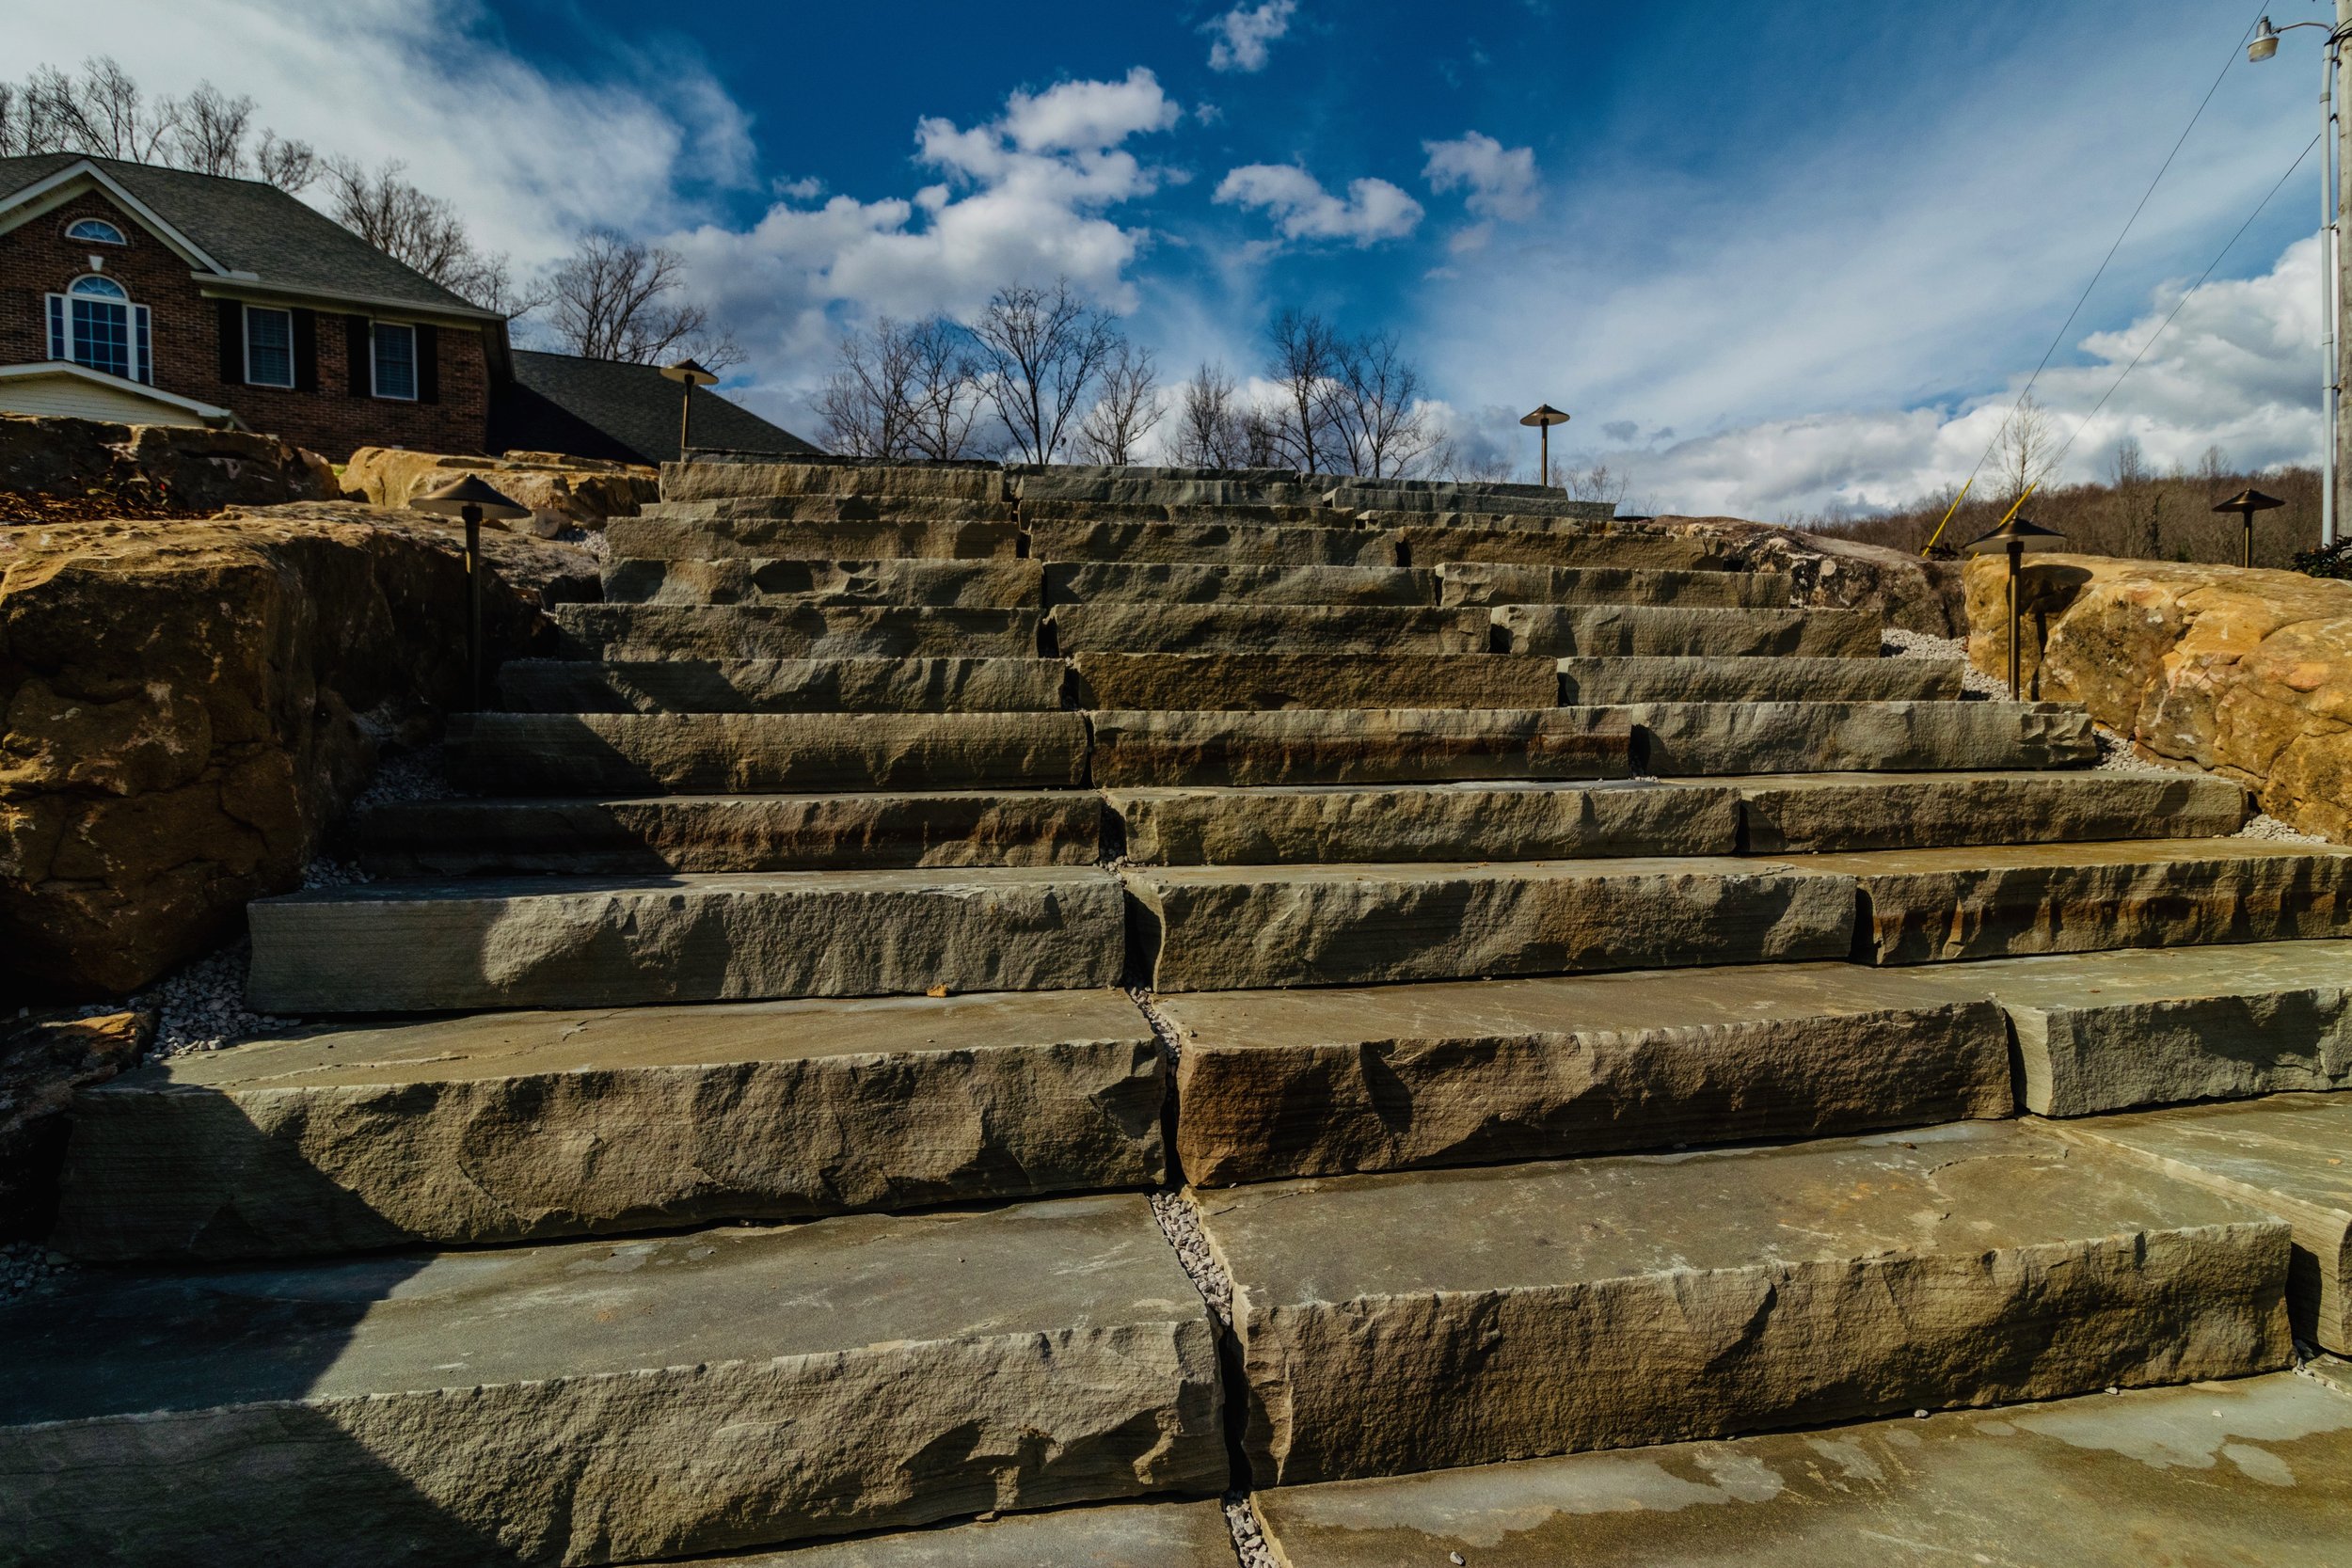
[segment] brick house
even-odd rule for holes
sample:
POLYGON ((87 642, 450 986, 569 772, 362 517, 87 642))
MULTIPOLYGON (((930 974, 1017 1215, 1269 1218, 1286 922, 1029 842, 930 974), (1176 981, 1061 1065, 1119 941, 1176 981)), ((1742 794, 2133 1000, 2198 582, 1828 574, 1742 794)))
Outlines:
MULTIPOLYGON (((72 415, 127 422, 227 424, 274 434, 340 463, 361 445, 469 453, 524 445, 561 451, 593 444, 626 412, 647 433, 675 427, 678 389, 644 366, 628 374, 560 374, 562 356, 532 356, 532 386, 518 385, 505 318, 469 304, 283 191, 262 182, 66 153, 0 158, 0 411, 72 415), (568 386, 597 387, 597 403, 569 422, 547 403, 568 386)), ((803 441, 707 392, 697 392, 698 437, 707 398, 731 444, 756 450, 812 451, 803 441)), ((673 436, 649 459, 676 455, 673 436)))

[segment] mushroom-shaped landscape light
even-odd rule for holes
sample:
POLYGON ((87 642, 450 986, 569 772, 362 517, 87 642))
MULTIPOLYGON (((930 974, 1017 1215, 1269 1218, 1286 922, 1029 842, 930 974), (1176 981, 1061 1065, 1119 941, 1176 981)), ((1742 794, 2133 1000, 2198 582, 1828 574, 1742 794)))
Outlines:
POLYGON ((2253 540, 2253 519, 2256 513, 2279 508, 2286 505, 2284 501, 2249 487, 2234 496, 2218 503, 2212 509, 2216 514, 2237 513, 2241 517, 2243 530, 2242 551, 2242 565, 2250 568, 2253 540))
POLYGON ((2020 602, 2019 589, 2023 552, 2028 548, 2047 548, 2064 535, 2023 517, 2011 517, 1999 528, 1963 546, 1966 551, 2004 547, 2008 557, 2007 594, 2008 598, 2009 682, 2012 699, 2020 694, 2020 602))
POLYGON ((1549 484, 1549 474, 1548 450, 1549 428, 1553 425, 1565 423, 1570 420, 1569 415, 1546 404, 1539 404, 1537 407, 1520 419, 1521 425, 1539 428, 1539 462, 1538 483, 1549 484))
POLYGON ((470 474, 409 501, 410 509, 440 515, 456 515, 463 520, 466 530, 465 562, 468 597, 468 650, 471 702, 476 712, 484 706, 483 573, 481 564, 480 530, 483 519, 511 520, 532 515, 529 508, 519 505, 476 475, 470 474))
POLYGON ((717 373, 690 357, 661 368, 660 375, 682 384, 682 397, 679 460, 684 463, 688 450, 692 393, 696 387, 713 385, 720 379, 717 373))

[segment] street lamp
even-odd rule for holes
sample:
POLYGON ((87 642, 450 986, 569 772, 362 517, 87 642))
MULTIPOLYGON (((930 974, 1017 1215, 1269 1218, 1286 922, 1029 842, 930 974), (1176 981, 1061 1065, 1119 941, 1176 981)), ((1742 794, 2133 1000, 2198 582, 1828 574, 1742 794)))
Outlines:
POLYGON ((683 395, 681 412, 679 461, 684 463, 688 450, 691 420, 691 398, 695 387, 714 385, 720 378, 716 373, 689 357, 660 369, 663 376, 681 383, 683 395))
POLYGON ((1521 418, 1519 421, 1523 426, 1533 426, 1539 429, 1539 464, 1538 483, 1548 485, 1550 482, 1548 452, 1549 427, 1567 422, 1571 416, 1546 404, 1540 404, 1536 408, 1521 418))
POLYGON ((2057 531, 2050 530, 2023 517, 2014 517, 1998 529, 1963 546, 1969 551, 1994 546, 2005 546, 2008 558, 2007 594, 2008 598, 2009 683, 2012 699, 2020 699, 2021 688, 2020 638, 2020 581, 2023 553, 2027 547, 2042 548, 2064 536, 2057 531))
MULTIPOLYGON (((2352 23, 2297 22, 2277 29, 2266 15, 2260 19, 2247 51, 2249 63, 2259 63, 2276 56, 2282 32, 2310 27, 2325 30, 2323 90, 2321 96, 2323 124, 2321 258, 2324 441, 2321 534, 2323 548, 2336 542, 2336 477, 2340 392, 2335 337, 2341 306, 2338 253, 2337 169, 2337 110, 2333 94, 2344 43, 2352 36, 2352 23)), ((2343 0, 2339 0, 2339 18, 2344 17, 2343 0)))
POLYGON ((2241 515, 2243 530, 2242 565, 2250 568, 2253 540, 2253 517, 2255 513, 2276 509, 2285 505, 2285 501, 2249 488, 2212 507, 2216 514, 2234 512, 2241 515))
POLYGON ((465 565, 468 587, 468 649, 472 709, 478 712, 484 708, 483 581, 480 548, 480 528, 485 517, 506 521, 531 515, 530 509, 517 504, 476 475, 469 475, 409 501, 410 509, 435 515, 461 516, 466 528, 465 565))

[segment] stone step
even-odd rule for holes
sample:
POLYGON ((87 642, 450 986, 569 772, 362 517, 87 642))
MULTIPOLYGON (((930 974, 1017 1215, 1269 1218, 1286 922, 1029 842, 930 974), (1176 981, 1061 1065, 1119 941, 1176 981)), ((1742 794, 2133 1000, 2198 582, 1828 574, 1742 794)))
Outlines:
POLYGON ((1482 1568, 1731 1564, 1751 1568, 1923 1568, 1935 1563, 2147 1568, 2157 1562, 2325 1568, 2352 1561, 2352 1401, 2312 1378, 2280 1372, 2222 1384, 2092 1394, 2074 1400, 1683 1445, 1258 1491, 1254 1514, 1285 1568, 1377 1568, 1465 1561, 1482 1568))
POLYGON ((565 657, 619 662, 670 657, 706 660, 829 659, 863 657, 1028 657, 1038 656, 1041 617, 1039 611, 889 606, 715 606, 563 605, 552 613, 565 657))
POLYGON ((1367 514, 1504 520, 1524 525, 1531 521, 1587 526, 1609 521, 1614 515, 1614 503, 1571 500, 1556 490, 1549 493, 1474 491, 1456 488, 1421 488, 1386 483, 1369 484, 1351 483, 1334 487, 1325 497, 1326 504, 1338 511, 1367 514))
POLYGON ((779 713, 484 714, 456 717, 450 725, 450 770, 464 787, 504 794, 573 796, 584 792, 755 793, 768 791, 951 789, 993 786, 1076 786, 1086 783, 1088 738, 1085 721, 1076 712, 1016 713, 779 713))
POLYGON ((677 561, 746 559, 829 561, 891 559, 1013 559, 1020 555, 1024 534, 1007 508, 999 520, 954 520, 841 517, 821 518, 748 514, 689 517, 650 515, 609 520, 606 531, 608 545, 617 556, 677 561))
POLYGON ((191 1565, 638 1561, 923 1523, 976 1513, 1162 1494, 1216 1495, 1227 1482, 1212 1321, 1138 1194, 919 1215, 852 1215, 786 1227, 165 1275, 89 1274, 59 1294, 0 1307, 0 1495, 9 1498, 11 1552, 26 1562, 191 1565))
POLYGON ((1217 1501, 1096 1504, 981 1518, 973 1522, 811 1544, 755 1559, 698 1560, 674 1568, 1234 1568, 1236 1547, 1225 1513, 1217 1501))
POLYGON ((1791 863, 1725 857, 1670 857, 1596 861, 1136 868, 1123 874, 1137 916, 1137 961, 1153 955, 1151 985, 1161 991, 1248 990, 1845 958, 1854 942, 1855 902, 1851 879, 1798 870, 1791 863))
POLYGON ((1677 606, 1568 606, 1515 605, 1491 610, 1497 651, 1587 657, 1675 656, 1727 658, 1786 656, 1879 658, 1882 617, 1867 611, 1835 610, 1692 609, 1677 606))
POLYGON ((1327 513, 1313 515, 1318 521, 1283 524, 1271 521, 1228 520, 1178 521, 1104 518, 1098 508, 1085 507, 1069 518, 1034 515, 1036 507, 1023 508, 1032 555, 1048 562, 1199 562, 1238 565, 1393 567, 1395 563, 1395 542, 1384 532, 1358 529, 1327 513))
POLYGON ((1338 989, 1207 992, 1160 998, 1157 1005, 1180 1035, 1174 1142, 1183 1180, 1200 1187, 1307 1176, 1535 1160, 1688 1145, 1820 1136, 2012 1114, 2008 1032, 2000 1006, 1930 972, 1875 970, 1838 961, 1338 989))
MULTIPOLYGON (((1744 850, 1767 854, 2118 839, 2190 838, 2234 834, 2245 823, 2248 808, 2246 790, 2230 781, 2207 776, 2159 776, 2083 770, 2069 772, 1828 772, 1726 780, 1740 796, 1744 850)), ((1720 785, 1713 780, 1692 786, 1710 791, 1720 785)), ((1989 704, 1967 704, 1969 709, 1995 707, 1989 704)))
POLYGON ((1024 525, 1040 534, 1067 526, 1102 524, 1119 528, 1134 526, 1180 528, 1307 529, 1350 531, 1359 529, 1355 517, 1311 502, 1102 501, 1025 499, 1018 511, 1024 525))
POLYGON ((1613 782, 1500 781, 1480 783, 1114 789, 1106 793, 1125 857, 1135 863, 1182 865, 1493 860, 1498 861, 1730 854, 1738 849, 1740 806, 1731 788, 1613 782))
POLYGON ((1054 562, 1043 565, 1045 599, 1049 606, 1102 605, 1384 606, 1419 607, 1438 604, 1438 581, 1435 573, 1398 568, 1348 565, 1277 565, 1134 562, 1054 562))
POLYGON ((1243 1448, 1256 1486, 1314 1482, 2000 1402, 2264 1372, 2288 1365, 2287 1227, 2260 1212, 2122 1159, 2008 1122, 1972 1122, 1899 1134, 1722 1151, 1278 1182, 1200 1194, 1204 1230, 1233 1282, 1233 1327, 1246 1386, 1243 1448))
POLYGON ((1589 710, 1632 724, 1640 769, 1660 777, 1718 777, 1723 775, 1862 771, 1942 771, 2088 767, 2099 757, 2094 728, 2088 711, 2074 705, 1931 701, 1905 703, 1782 702, 1638 704, 1589 710))
POLYGON ((1006 990, 1084 989, 1118 983, 1124 966, 1124 911, 1118 879, 1097 868, 1020 867, 948 873, 938 868, 625 878, 564 877, 355 885, 258 899, 247 908, 254 950, 247 994, 257 1012, 292 1015, 557 1006, 612 1006, 677 1002, 1006 990))
POLYGON ((1329 486, 1319 477, 1280 469, 1228 470, 1206 469, 1157 472, 1135 467, 1089 470, 1081 467, 1057 465, 1011 477, 1011 485, 1025 510, 1033 505, 1126 506, 1278 506, 1320 507, 1329 486))
POLYGON ((1254 786, 1321 784, 1438 782, 1455 780, 1626 778, 1631 771, 1631 732, 1621 722, 1584 710, 1535 709, 1284 709, 1250 712, 1114 710, 1089 712, 1091 781, 1104 787, 1254 786))
POLYGON ((930 524, 984 523, 1007 526, 1017 522, 1018 511, 1011 501, 988 502, 916 496, 810 494, 806 495, 722 498, 649 503, 640 509, 640 517, 665 522, 730 522, 739 520, 820 524, 842 522, 875 522, 930 524))
POLYGON ((1574 606, 1607 605, 1677 606, 1690 608, 1788 608, 1795 590, 1795 578, 1781 573, 1554 566, 1478 562, 1454 562, 1437 568, 1441 581, 1439 604, 1453 606, 1558 605, 1574 606))
POLYGON ((161 1061, 114 1080, 77 1101, 56 1247, 86 1261, 225 1259, 356 1252, 417 1244, 474 1245, 663 1229, 737 1219, 784 1219, 1153 1185, 1162 1180, 1165 1069, 1149 1023, 1123 993, 1106 990, 554 1012, 484 1013, 386 1026, 324 1028, 161 1061))
POLYGON ((2292 1094, 2245 1101, 2084 1119, 2053 1125, 2067 1138, 2115 1153, 2284 1220, 2293 1227, 2295 1247, 2289 1280, 2289 1306, 2296 1337, 2337 1354, 2352 1353, 2352 1095, 2292 1094))
POLYGON ((1385 518, 1398 565, 1422 566, 1474 562, 1548 566, 1674 570, 1732 569, 1722 541, 1628 528, 1597 529, 1574 523, 1564 527, 1500 526, 1490 519, 1409 521, 1385 518))
POLYGON ((532 713, 1019 712, 1061 710, 1066 666, 1062 660, 1027 657, 836 658, 833 659, 650 659, 600 663, 579 660, 516 660, 500 667, 497 689, 503 707, 532 713))
POLYGON ((1070 660, 1073 698, 1082 708, 1205 710, 1419 708, 1549 708, 1555 705, 1552 661, 1540 656, 1284 653, 1228 654, 1087 653, 1075 654, 1070 660))
POLYGON ((602 572, 605 602, 618 604, 706 605, 880 605, 1035 610, 1041 606, 1044 572, 1041 563, 1019 559, 948 560, 888 559, 822 562, 801 559, 672 560, 633 558, 613 560, 602 572))
POLYGON ((1091 791, 1039 790, 727 796, 665 796, 643 799, 439 800, 386 804, 361 813, 355 825, 354 857, 371 876, 398 879, 548 874, 635 875, 912 867, 1092 865, 1104 858, 1104 805, 1091 791))
POLYGON ((1562 705, 1597 705, 1649 702, 1701 703, 1824 701, 1851 702, 1958 700, 1963 694, 1965 665, 1961 661, 1893 657, 1867 658, 1783 657, 1572 657, 1556 659, 1562 705))
POLYGON ((1013 499, 1002 465, 983 460, 767 463, 704 462, 664 463, 661 473, 662 501, 789 497, 902 498, 961 502, 1002 502, 1013 499))
POLYGON ((1486 652, 1489 641, 1486 610, 1384 606, 1261 606, 1233 603, 1208 604, 1101 603, 1057 607, 1051 614, 1058 652, 1067 655, 1089 652, 1229 652, 1456 655, 1486 652))

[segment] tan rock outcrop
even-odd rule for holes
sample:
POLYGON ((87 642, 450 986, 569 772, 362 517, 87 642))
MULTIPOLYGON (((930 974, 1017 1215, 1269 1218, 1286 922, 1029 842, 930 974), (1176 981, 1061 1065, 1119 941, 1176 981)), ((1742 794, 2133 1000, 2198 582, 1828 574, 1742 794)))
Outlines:
POLYGON ((532 517, 510 526, 548 539, 570 527, 599 531, 609 517, 635 515, 642 506, 660 498, 657 469, 647 467, 536 452, 514 452, 499 457, 427 453, 399 449, 364 447, 353 453, 341 477, 344 495, 383 507, 403 508, 418 497, 473 471, 517 503, 532 508, 532 517))
POLYGON ((0 414, 0 471, 7 479, 0 495, 0 523, 41 516, 40 499, 106 498, 135 515, 201 514, 230 504, 265 504, 332 498, 338 492, 331 468, 323 459, 272 436, 188 426, 119 424, 89 420, 0 414))
POLYGON ((105 1082, 135 1064, 150 1037, 151 1020, 146 1013, 128 1012, 83 1018, 67 1009, 36 1014, 0 1024, 0 1242, 45 1235, 57 1205, 57 1167, 68 1139, 67 1108, 75 1090, 105 1082))

